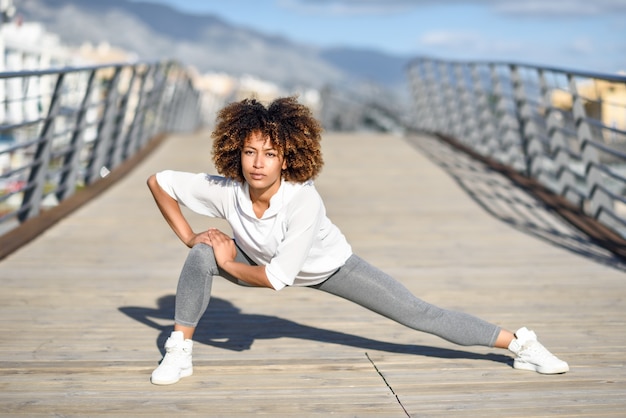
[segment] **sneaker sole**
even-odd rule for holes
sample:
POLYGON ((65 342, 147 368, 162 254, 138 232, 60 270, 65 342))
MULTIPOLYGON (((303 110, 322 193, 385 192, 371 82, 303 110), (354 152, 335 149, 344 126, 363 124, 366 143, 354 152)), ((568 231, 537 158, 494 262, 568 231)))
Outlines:
POLYGON ((569 367, 568 365, 558 368, 546 368, 534 365, 523 361, 515 360, 512 366, 516 369, 522 370, 533 371, 537 372, 541 374, 561 374, 565 373, 569 371, 569 367))
POLYGON ((185 369, 181 370, 179 377, 175 379, 169 380, 160 380, 156 379, 156 380, 151 377, 151 383, 157 385, 169 385, 177 383, 181 378, 188 377, 192 375, 193 373, 193 368, 188 368, 190 369, 185 369))

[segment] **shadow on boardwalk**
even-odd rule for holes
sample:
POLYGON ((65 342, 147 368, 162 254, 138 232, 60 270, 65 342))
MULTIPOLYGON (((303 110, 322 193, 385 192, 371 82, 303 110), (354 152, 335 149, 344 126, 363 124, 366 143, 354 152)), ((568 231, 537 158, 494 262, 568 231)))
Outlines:
MULTIPOLYGON (((194 335, 194 342, 232 351, 248 351, 257 339, 277 339, 286 337, 348 346, 391 353, 419 355, 438 358, 455 359, 487 360, 512 365, 512 357, 499 354, 481 354, 465 351, 427 346, 391 343, 336 331, 303 325, 293 321, 275 316, 242 313, 240 309, 227 300, 213 297, 194 335)), ((171 325, 163 326, 154 319, 169 320, 174 317, 175 295, 166 295, 157 300, 157 308, 128 306, 119 308, 121 312, 141 323, 160 331, 156 344, 163 356, 165 341, 172 330, 171 325)))
POLYGON ((520 231, 599 263, 626 272, 626 261, 599 246, 585 234, 578 230, 541 202, 537 200, 515 185, 507 178, 496 174, 492 169, 458 151, 452 149, 447 144, 430 137, 421 136, 409 138, 409 142, 417 147, 435 163, 450 175, 463 190, 479 205, 492 216, 520 231))

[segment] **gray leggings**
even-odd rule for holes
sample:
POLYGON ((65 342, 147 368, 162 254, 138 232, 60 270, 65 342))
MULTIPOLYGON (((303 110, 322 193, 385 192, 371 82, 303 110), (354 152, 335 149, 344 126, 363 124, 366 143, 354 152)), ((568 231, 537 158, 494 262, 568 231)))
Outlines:
MULTIPOLYGON (((324 282, 309 287, 321 290, 346 299, 413 329, 429 333, 460 345, 477 345, 493 347, 500 331, 499 327, 476 317, 464 313, 443 309, 418 299, 407 288, 387 274, 374 267, 356 255, 352 255, 342 267, 324 282)), ((175 312, 175 323, 185 326, 195 327, 206 310, 210 299, 213 276, 219 275, 234 283, 245 286, 246 284, 231 276, 217 266, 212 248, 205 244, 198 244, 191 249, 182 269, 177 289, 175 312)), ((255 265, 239 248, 236 261, 251 265, 255 265)))

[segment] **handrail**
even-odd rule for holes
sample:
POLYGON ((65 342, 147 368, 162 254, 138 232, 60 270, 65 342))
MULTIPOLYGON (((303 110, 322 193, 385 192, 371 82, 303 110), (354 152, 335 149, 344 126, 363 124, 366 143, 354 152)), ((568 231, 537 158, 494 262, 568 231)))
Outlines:
POLYGON ((626 75, 586 72, 508 62, 450 61, 421 57, 409 62, 408 73, 415 108, 411 128, 441 135, 453 139, 476 154, 502 164, 535 181, 573 205, 583 214, 592 218, 622 238, 626 238, 626 207, 624 196, 626 192, 626 75))
MULTIPOLYGON (((165 62, 157 61, 153 62, 149 62, 130 64, 125 62, 101 64, 88 66, 82 66, 78 67, 74 66, 57 67, 53 67, 45 69, 10 71, 0 72, 0 79, 30 77, 34 76, 55 75, 62 73, 70 73, 90 71, 96 71, 102 69, 124 67, 139 65, 159 65, 166 64, 165 62)), ((167 64, 174 64, 176 63, 171 62, 167 64)))
POLYGON ((432 62, 476 66, 514 66, 520 68, 525 68, 535 70, 541 69, 545 72, 550 72, 566 74, 570 74, 579 77, 598 79, 622 83, 626 83, 626 75, 619 73, 614 74, 608 73, 593 72, 589 71, 575 69, 571 69, 555 66, 540 66, 522 62, 508 61, 468 60, 470 61, 458 60, 442 59, 431 57, 420 56, 409 61, 408 66, 410 68, 427 60, 432 62))
POLYGON ((186 70, 177 63, 169 62, 125 63, 78 67, 0 73, 0 180, 0 236, 66 200, 80 190, 97 182, 142 150, 151 139, 160 133, 198 129, 202 122, 201 107, 201 95, 193 86, 186 70))

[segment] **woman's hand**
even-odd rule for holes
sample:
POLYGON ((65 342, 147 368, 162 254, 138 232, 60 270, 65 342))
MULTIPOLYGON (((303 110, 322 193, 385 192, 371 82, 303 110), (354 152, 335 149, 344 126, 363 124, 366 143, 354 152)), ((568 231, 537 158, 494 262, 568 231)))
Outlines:
POLYGON ((203 242, 211 246, 213 250, 217 264, 224 269, 226 263, 230 262, 235 260, 237 250, 232 238, 226 234, 215 228, 212 228, 201 234, 195 237, 201 236, 202 241, 198 242, 203 242), (208 240, 208 242, 204 241, 205 233, 208 240))
POLYGON ((265 266, 259 265, 249 265, 245 263, 240 263, 235 261, 237 249, 233 239, 228 235, 215 228, 212 228, 204 232, 195 235, 192 239, 195 243, 204 243, 211 246, 218 266, 225 271, 234 277, 252 286, 274 288, 265 274, 265 266))
POLYGON ((198 234, 192 233, 191 237, 184 241, 188 248, 193 248, 196 244, 203 243, 212 246, 211 239, 210 239, 208 231, 203 231, 205 232, 197 233, 198 234))

